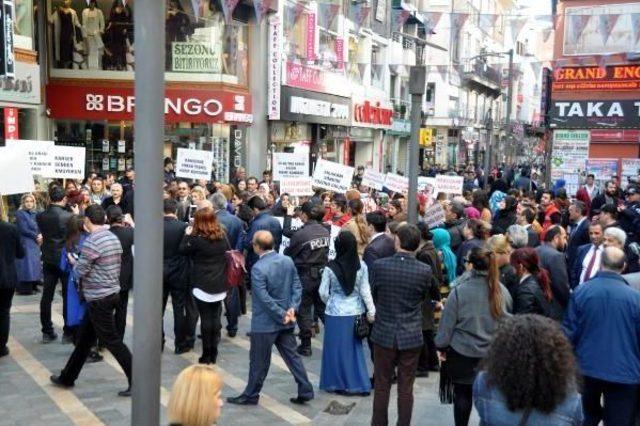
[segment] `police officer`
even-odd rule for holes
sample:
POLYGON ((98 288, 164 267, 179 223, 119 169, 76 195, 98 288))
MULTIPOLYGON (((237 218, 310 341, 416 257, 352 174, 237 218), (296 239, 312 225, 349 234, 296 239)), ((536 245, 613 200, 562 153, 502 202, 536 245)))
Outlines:
POLYGON ((290 243, 284 253, 292 258, 296 267, 303 287, 301 303, 299 308, 298 319, 301 343, 297 350, 300 355, 312 356, 311 343, 314 311, 324 323, 324 312, 325 306, 319 295, 319 287, 321 282, 322 272, 328 261, 328 257, 330 237, 330 232, 325 225, 320 223, 324 215, 324 207, 319 203, 315 203, 308 201, 301 206, 300 218, 305 225, 291 236, 290 243))
POLYGON ((637 253, 638 243, 640 243, 640 185, 636 184, 630 184, 625 191, 626 203, 618 207, 619 213, 618 219, 620 226, 628 235, 627 242, 627 247, 632 244, 637 250, 625 250, 628 256, 628 266, 627 273, 637 272, 640 271, 640 265, 637 253))

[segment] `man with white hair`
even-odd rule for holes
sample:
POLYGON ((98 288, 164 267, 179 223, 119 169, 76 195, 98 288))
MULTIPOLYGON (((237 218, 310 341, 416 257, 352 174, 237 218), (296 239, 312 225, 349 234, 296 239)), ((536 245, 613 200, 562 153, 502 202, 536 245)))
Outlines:
POLYGON ((510 244, 513 249, 523 248, 528 246, 529 239, 529 235, 527 229, 523 226, 515 224, 507 228, 506 236, 510 244))
POLYGON ((621 228, 615 227, 605 228, 604 235, 604 241, 603 243, 604 247, 616 247, 624 251, 626 240, 626 234, 621 228))

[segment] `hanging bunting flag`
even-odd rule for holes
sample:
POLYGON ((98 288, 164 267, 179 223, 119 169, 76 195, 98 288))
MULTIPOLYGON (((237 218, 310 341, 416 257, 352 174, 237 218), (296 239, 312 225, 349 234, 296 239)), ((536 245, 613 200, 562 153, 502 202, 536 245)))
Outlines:
POLYGON ((536 61, 534 62, 530 62, 530 65, 534 75, 534 77, 537 81, 538 76, 540 75, 541 67, 541 63, 536 61))
POLYGON ((437 65, 435 66, 436 70, 443 80, 446 78, 446 74, 448 73, 448 65, 437 65))
MULTIPOLYGON (((190 0, 191 5, 194 15, 195 20, 198 21, 199 19, 200 13, 199 4, 199 0, 190 0)), ((91 0, 87 0, 87 5, 90 1, 91 0)))
POLYGON ((629 14, 631 22, 632 37, 633 45, 637 44, 640 39, 640 13, 633 13, 629 14))
POLYGON ((527 18, 517 18, 509 21, 509 23, 511 31, 511 35, 513 44, 515 44, 525 24, 526 24, 527 18))
POLYGON ((603 41, 603 45, 606 45, 609 38, 618 20, 621 15, 619 14, 604 14, 599 16, 598 25, 598 30, 601 36, 603 41))
POLYGON ((543 37, 543 42, 546 43, 547 43, 550 37, 553 33, 553 28, 546 28, 548 29, 544 29, 542 33, 543 37))
POLYGON ((355 33, 359 33, 360 29, 365 22, 369 15, 371 7, 366 5, 366 3, 359 3, 352 5, 352 16, 355 27, 355 33))
POLYGON ((442 16, 442 12, 427 12, 423 14, 425 19, 425 25, 427 34, 431 34, 438 24, 442 16))
POLYGON ((569 32, 568 33, 567 42, 571 44, 577 44, 583 32, 591 19, 592 15, 569 15, 567 20, 568 28, 569 32))
POLYGON ((223 12, 225 19, 226 22, 229 23, 231 22, 233 13, 239 2, 239 0, 221 0, 222 4, 223 12))
POLYGON ((366 63, 358 63, 357 66, 359 74, 362 80, 364 78, 367 65, 366 63))
POLYGON ((324 26, 324 28, 329 29, 331 28, 334 21, 339 12, 340 8, 340 4, 324 3, 318 3, 319 11, 319 15, 321 20, 319 24, 324 26))
POLYGON ((479 27, 484 30, 487 31, 493 28, 499 15, 495 14, 480 14, 479 17, 479 27))
POLYGON ((469 16, 469 14, 467 13, 455 12, 450 14, 451 28, 452 31, 460 31, 466 22, 469 16))
POLYGON ((381 81, 383 76, 382 77, 383 68, 383 64, 371 64, 372 67, 374 78, 381 81))
MULTIPOLYGON (((296 3, 294 6, 293 21, 292 25, 295 25, 298 21, 302 15, 305 9, 305 8, 304 4, 300 3, 296 3)), ((221 0, 224 1, 226 0, 221 0)))
POLYGON ((272 2, 274 0, 253 0, 254 8, 257 22, 260 23, 265 16, 271 8, 272 2))
POLYGON ((403 27, 406 22, 411 15, 410 11, 394 9, 392 13, 393 20, 391 24, 392 26, 392 31, 402 32, 403 27))

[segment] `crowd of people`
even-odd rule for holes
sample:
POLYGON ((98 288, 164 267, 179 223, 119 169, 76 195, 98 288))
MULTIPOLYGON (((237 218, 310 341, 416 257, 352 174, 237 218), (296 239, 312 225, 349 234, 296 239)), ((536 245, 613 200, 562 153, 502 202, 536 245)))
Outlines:
MULTIPOLYGON (((439 371, 441 402, 452 403, 456 425, 467 425, 474 405, 484 424, 633 424, 640 400, 640 285, 623 275, 640 271, 640 186, 630 183, 623 192, 615 179, 595 187, 591 174, 572 198, 560 180, 550 190, 537 183, 528 167, 504 166, 486 175, 468 168, 457 172, 465 177, 461 194, 417 194, 419 218, 438 203, 444 212, 443 224, 408 223, 408 195, 363 187, 361 167, 346 194, 320 190, 304 198, 280 192, 268 169, 259 180, 239 168, 230 183, 176 179, 171 158, 164 161, 163 313, 171 296, 176 355, 192 351, 201 337, 200 365, 216 364, 221 347, 223 311, 228 339, 237 337, 239 318, 251 311, 249 377, 245 391, 227 401, 232 404, 256 405, 268 370, 274 344, 295 378, 299 392, 290 402, 302 405, 314 398, 314 388, 308 378, 302 358, 312 356, 312 341, 324 327, 319 390, 357 398, 373 394, 372 425, 387 425, 391 385, 397 383, 398 425, 411 424, 414 380, 439 371), (230 277, 230 263, 243 259, 245 275, 239 283, 230 277)), ((62 387, 72 387, 86 361, 100 362, 102 347, 111 351, 127 375, 129 387, 119 394, 130 395, 132 356, 124 342, 129 291, 133 288, 135 171, 130 170, 120 179, 92 174, 83 182, 51 183, 44 205, 40 194, 24 194, 15 217, 16 226, 0 222, 0 356, 8 354, 9 313, 13 295, 42 291, 40 314, 43 344, 58 340, 50 315, 57 282, 61 282, 64 319, 62 342, 76 345, 66 366, 51 382, 62 387)), ((210 369, 193 369, 179 376, 181 396, 171 396, 170 409, 176 423, 189 424, 193 410, 204 409, 201 391, 220 400, 220 381, 210 369), (187 388, 183 380, 206 380, 210 388, 187 388)), ((205 418, 218 417, 221 403, 215 405, 205 418)))

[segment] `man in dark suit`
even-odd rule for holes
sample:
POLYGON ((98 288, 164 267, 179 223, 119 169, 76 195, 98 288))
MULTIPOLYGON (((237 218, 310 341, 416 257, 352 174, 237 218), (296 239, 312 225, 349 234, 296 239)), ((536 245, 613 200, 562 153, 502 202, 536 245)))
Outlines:
POLYGON ((566 252, 566 257, 569 271, 572 269, 578 247, 589 243, 589 221, 587 217, 586 205, 583 202, 576 200, 568 208, 570 222, 568 242, 566 252))
POLYGON ((601 265, 601 258, 603 250, 604 234, 602 224, 595 222, 590 224, 589 229, 589 233, 590 243, 580 246, 576 251, 570 271, 570 285, 573 290, 579 285, 595 276, 600 269, 601 265))
POLYGON ((43 237, 42 251, 43 273, 43 291, 40 306, 40 315, 43 337, 42 343, 48 343, 57 339, 51 319, 51 307, 57 282, 61 282, 62 289, 64 325, 63 332, 63 342, 71 343, 72 339, 71 330, 67 325, 66 314, 67 310, 66 305, 66 276, 59 267, 62 250, 66 239, 67 223, 72 216, 71 212, 65 210, 66 198, 63 188, 55 186, 49 190, 50 204, 45 211, 37 215, 36 220, 43 237))
POLYGON ((244 239, 243 249, 247 250, 247 269, 250 270, 253 264, 258 261, 258 256, 253 250, 253 238, 256 232, 260 230, 266 230, 270 232, 274 238, 275 252, 279 251, 282 238, 282 227, 277 219, 272 216, 264 200, 258 196, 254 196, 247 202, 248 206, 252 209, 255 214, 248 231, 244 239))
POLYGON ((371 335, 374 346, 374 372, 375 380, 372 425, 388 425, 388 408, 393 371, 396 366, 398 379, 398 425, 410 425, 413 403, 413 385, 423 342, 422 327, 422 305, 427 297, 432 275, 430 267, 414 258, 420 243, 420 232, 416 226, 411 224, 402 224, 397 229, 395 239, 397 253, 393 256, 375 261, 370 272, 371 291, 376 305, 376 318, 371 335))
POLYGON ((366 215, 367 222, 370 228, 370 232, 372 236, 369 243, 365 249, 363 255, 363 260, 369 270, 372 268, 374 262, 379 259, 393 256, 396 252, 394 239, 385 233, 387 224, 385 216, 378 212, 373 212, 366 215))
POLYGON ((18 230, 15 226, 4 221, 0 217, 0 358, 9 354, 9 350, 7 344, 10 328, 10 311, 15 288, 18 281, 15 260, 25 257, 25 252, 20 240, 20 235, 18 230))
POLYGON ((178 219, 176 215, 178 207, 177 200, 167 198, 164 202, 164 240, 163 263, 163 317, 170 294, 173 308, 174 322, 175 346, 174 350, 176 354, 187 352, 193 348, 195 341, 195 330, 198 317, 197 309, 188 288, 186 277, 187 260, 179 253, 179 246, 185 234, 186 223, 178 219))
MULTIPOLYGON (((227 204, 227 198, 220 192, 216 192, 209 198, 214 210, 217 218, 220 223, 225 229, 230 248, 235 249, 241 247, 244 232, 242 222, 239 218, 233 215, 226 210, 227 204)), ((238 327, 238 318, 241 314, 241 310, 239 294, 239 287, 232 287, 227 297, 224 302, 225 308, 225 315, 227 319, 227 332, 229 337, 232 338, 236 336, 238 327)))
POLYGON ((177 193, 176 200, 178 204, 177 215, 178 220, 185 222, 189 222, 189 211, 192 201, 190 195, 190 190, 189 185, 185 180, 180 180, 177 184, 177 193))
POLYGON ((229 403, 243 405, 257 405, 261 389, 268 372, 273 345, 275 345, 294 377, 298 385, 298 397, 289 399, 293 403, 302 404, 313 399, 314 393, 300 356, 296 350, 296 341, 293 333, 295 326, 295 312, 301 302, 302 286, 293 261, 290 257, 281 255, 275 251, 275 240, 269 231, 258 230, 253 237, 253 249, 259 259, 252 268, 252 305, 251 336, 249 377, 247 385, 243 393, 236 397, 228 398, 229 403))
POLYGON ((570 295, 570 291, 566 259, 563 252, 565 250, 567 242, 567 232, 559 225, 552 225, 546 232, 543 244, 536 248, 540 261, 540 266, 549 272, 551 280, 551 289, 553 294, 553 298, 557 300, 563 308, 566 308, 570 295))

